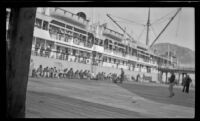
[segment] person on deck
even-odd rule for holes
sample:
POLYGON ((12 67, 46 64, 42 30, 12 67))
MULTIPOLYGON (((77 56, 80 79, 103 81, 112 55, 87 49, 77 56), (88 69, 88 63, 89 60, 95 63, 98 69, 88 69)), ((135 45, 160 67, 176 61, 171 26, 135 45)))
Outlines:
POLYGON ((83 70, 81 70, 80 69, 79 74, 80 79, 83 79, 83 70))
POLYGON ((138 74, 136 78, 136 81, 139 82, 140 80, 140 74, 138 74))
POLYGON ((121 73, 120 77, 121 75, 120 82, 121 84, 124 80, 124 71, 122 67, 121 69, 121 73))
POLYGON ((67 68, 63 70, 65 71, 64 72, 63 77, 66 78, 67 78, 67 76, 68 68, 67 68))
POLYGON ((187 76, 183 77, 182 81, 182 85, 183 87, 182 92, 185 92, 186 86, 186 77, 187 76))
POLYGON ((50 74, 50 78, 53 78, 53 70, 54 72, 53 68, 50 68, 49 72, 50 74))
POLYGON ((185 82, 186 88, 186 93, 190 93, 189 92, 190 83, 192 82, 192 80, 188 74, 186 76, 186 84, 185 82))
POLYGON ((175 84, 175 76, 173 71, 171 74, 171 77, 169 79, 169 88, 170 96, 168 97, 173 97, 175 95, 173 91, 173 87, 175 84))
POLYGON ((75 79, 79 79, 79 70, 76 70, 75 75, 75 79))
POLYGON ((46 76, 45 77, 49 78, 49 72, 50 68, 48 67, 46 67, 46 76))
POLYGON ((40 65, 37 70, 37 78, 38 76, 41 77, 42 75, 42 69, 43 71, 42 65, 40 65))
POLYGON ((69 78, 72 79, 74 74, 73 75, 73 70, 74 69, 70 68, 69 73, 69 78))

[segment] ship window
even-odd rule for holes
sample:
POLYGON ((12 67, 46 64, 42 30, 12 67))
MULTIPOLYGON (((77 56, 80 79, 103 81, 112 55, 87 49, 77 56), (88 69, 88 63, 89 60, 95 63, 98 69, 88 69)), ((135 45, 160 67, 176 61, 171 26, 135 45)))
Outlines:
POLYGON ((36 18, 35 22, 35 26, 39 28, 41 28, 42 24, 42 20, 37 18, 36 18))
POLYGON ((111 58, 109 58, 109 62, 111 62, 111 58))
POLYGON ((66 29, 67 28, 72 30, 73 27, 69 25, 66 25, 66 29))
POLYGON ((45 21, 43 23, 43 28, 44 30, 48 30, 48 23, 49 22, 45 21))
POLYGON ((59 28, 55 26, 51 25, 50 26, 50 31, 53 33, 58 33, 59 32, 59 28))
POLYGON ((73 49, 73 55, 76 55, 76 50, 73 49))
POLYGON ((98 45, 98 39, 96 37, 95 40, 94 44, 97 45, 98 45))
POLYGON ((107 62, 107 57, 102 58, 104 59, 104 62, 107 62))
POLYGON ((114 59, 112 57, 111 62, 112 63, 114 63, 114 59))
POLYGON ((100 40, 100 41, 99 45, 102 46, 103 46, 103 40, 100 40))
POLYGON ((88 33, 87 32, 74 27, 74 31, 84 34, 88 33))
POLYGON ((112 45, 109 45, 109 49, 112 49, 112 45))
POLYGON ((59 26, 65 27, 65 23, 64 25, 63 23, 53 20, 50 22, 59 26))

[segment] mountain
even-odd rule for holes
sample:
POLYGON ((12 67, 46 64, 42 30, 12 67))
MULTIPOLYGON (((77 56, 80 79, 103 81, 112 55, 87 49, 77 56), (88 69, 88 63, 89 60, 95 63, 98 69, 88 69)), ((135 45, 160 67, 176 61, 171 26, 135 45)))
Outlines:
POLYGON ((168 44, 170 49, 170 52, 174 53, 172 52, 175 52, 175 54, 177 57, 179 61, 180 66, 191 67, 195 67, 195 51, 192 51, 192 50, 185 47, 182 47, 174 44, 166 43, 158 43, 156 44, 151 48, 156 49, 156 53, 158 53, 160 55, 166 55, 168 51, 168 44))

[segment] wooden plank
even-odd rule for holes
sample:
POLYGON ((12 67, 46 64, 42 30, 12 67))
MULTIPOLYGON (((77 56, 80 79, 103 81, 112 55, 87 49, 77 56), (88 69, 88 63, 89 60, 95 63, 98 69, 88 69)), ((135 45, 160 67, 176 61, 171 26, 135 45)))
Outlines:
POLYGON ((29 67, 31 51, 34 24, 36 12, 36 8, 11 8, 10 25, 10 35, 11 35, 7 42, 7 45, 9 45, 8 50, 6 51, 8 56, 7 57, 8 61, 7 62, 6 73, 7 71, 7 116, 11 118, 21 118, 25 117, 25 106, 26 94, 28 78, 29 67))

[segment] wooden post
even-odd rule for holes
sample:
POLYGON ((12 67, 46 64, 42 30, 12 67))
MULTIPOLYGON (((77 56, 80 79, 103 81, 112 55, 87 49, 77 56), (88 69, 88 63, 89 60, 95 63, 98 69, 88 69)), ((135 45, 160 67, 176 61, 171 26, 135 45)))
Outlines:
POLYGON ((166 82, 168 82, 168 72, 166 70, 166 82))
POLYGON ((160 82, 163 82, 162 77, 163 77, 163 73, 164 72, 160 71, 160 75, 161 73, 160 78, 160 82))
POLYGON ((180 72, 178 72, 178 85, 180 82, 180 72))
POLYGON ((11 14, 9 23, 10 33, 10 37, 8 40, 6 45, 10 46, 5 48, 8 50, 6 51, 7 59, 6 65, 7 95, 7 117, 12 118, 24 118, 25 116, 25 112, 26 96, 28 77, 30 60, 32 41, 34 24, 36 12, 36 8, 12 8, 11 10, 11 14))
POLYGON ((184 73, 182 73, 182 82, 183 84, 184 74, 184 73))

